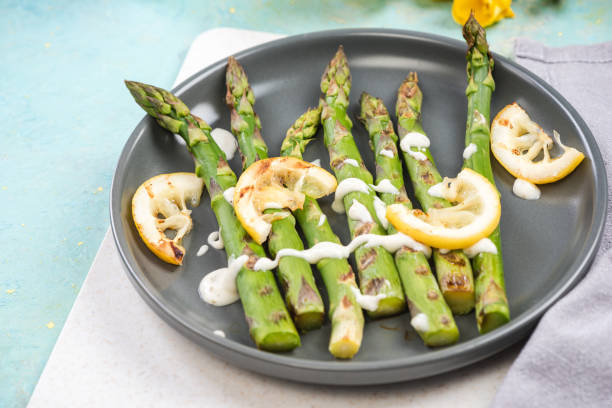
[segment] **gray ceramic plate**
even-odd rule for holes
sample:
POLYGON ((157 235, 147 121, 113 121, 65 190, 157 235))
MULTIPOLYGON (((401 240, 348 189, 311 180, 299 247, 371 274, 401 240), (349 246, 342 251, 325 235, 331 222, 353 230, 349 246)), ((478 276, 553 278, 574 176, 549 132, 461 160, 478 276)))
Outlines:
MULTIPOLYGON (((355 385, 389 383, 429 376, 473 363, 502 350, 527 335, 543 313, 582 277, 595 254, 602 232, 606 208, 607 187, 602 157, 586 124, 566 100, 536 76, 508 60, 496 55, 494 76, 497 85, 492 104, 493 114, 510 102, 517 101, 547 130, 557 129, 567 144, 583 151, 587 158, 566 180, 542 187, 542 198, 535 202, 520 200, 511 193, 513 178, 493 160, 496 182, 502 196, 502 236, 508 297, 513 319, 508 325, 479 337, 473 314, 457 318, 462 337, 458 344, 442 349, 427 349, 409 325, 409 315, 367 322, 360 352, 352 361, 336 361, 327 351, 330 325, 302 336, 303 345, 290 354, 275 354, 257 350, 249 337, 240 304, 219 308, 202 303, 197 294, 198 282, 207 272, 226 265, 225 252, 212 249, 203 257, 197 257, 195 252, 217 226, 206 193, 199 207, 193 210, 194 229, 184 242, 189 251, 182 267, 173 267, 156 259, 141 242, 131 220, 130 205, 132 194, 143 181, 159 173, 193 170, 193 163, 184 146, 147 116, 140 122, 125 145, 114 177, 111 196, 111 223, 115 239, 130 278, 141 295, 156 312, 172 326, 219 357, 241 367, 272 376, 312 383, 355 385), (227 339, 213 335, 216 328, 225 331, 227 339)), ((353 79, 350 113, 355 118, 358 96, 364 90, 383 98, 390 110, 394 110, 396 90, 409 69, 418 71, 424 95, 423 124, 432 140, 432 151, 442 174, 455 175, 461 167, 466 115, 465 44, 456 40, 406 31, 365 29, 322 32, 286 38, 238 53, 237 57, 247 71, 257 99, 255 108, 260 116, 271 155, 277 154, 286 129, 307 107, 318 104, 320 75, 339 44, 345 45, 353 79)), ((175 93, 214 127, 229 128, 229 114, 224 102, 224 60, 204 69, 174 89, 175 93)), ((346 243, 349 235, 343 216, 334 216, 328 199, 321 201, 334 229, 346 243)), ((368 168, 374 168, 364 129, 355 121, 354 134, 368 168)), ((321 139, 310 145, 305 156, 309 161, 319 157, 328 169, 328 157, 321 139)), ((238 158, 230 163, 237 172, 240 168, 238 158)))

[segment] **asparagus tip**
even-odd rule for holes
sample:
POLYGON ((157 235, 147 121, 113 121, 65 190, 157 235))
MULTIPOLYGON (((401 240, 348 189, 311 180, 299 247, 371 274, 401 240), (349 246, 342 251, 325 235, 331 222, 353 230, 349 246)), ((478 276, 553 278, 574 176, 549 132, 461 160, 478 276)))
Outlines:
POLYGON ((486 33, 484 29, 480 24, 475 17, 473 9, 470 16, 463 27, 463 36, 467 43, 469 49, 475 47, 479 49, 482 53, 488 53, 488 45, 486 39, 486 33))

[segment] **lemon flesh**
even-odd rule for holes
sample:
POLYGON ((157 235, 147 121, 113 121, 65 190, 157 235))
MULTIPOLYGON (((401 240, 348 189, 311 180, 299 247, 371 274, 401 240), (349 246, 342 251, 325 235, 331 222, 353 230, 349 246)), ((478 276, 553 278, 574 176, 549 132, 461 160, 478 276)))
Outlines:
POLYGON ((523 179, 535 184, 543 184, 555 182, 567 176, 584 160, 584 154, 574 148, 563 145, 557 132, 553 132, 555 141, 563 151, 562 155, 552 158, 549 151, 553 146, 553 140, 536 122, 532 121, 526 112, 516 102, 502 109, 493 120, 491 127, 491 151, 500 164, 510 173, 517 178, 523 179))
POLYGON ((158 175, 142 183, 134 194, 132 201, 132 214, 135 226, 141 238, 145 244, 157 257, 166 262, 181 266, 186 250, 181 244, 183 237, 192 229, 191 211, 185 205, 198 206, 203 189, 203 180, 192 173, 172 173, 158 175), (175 230, 175 236, 171 239, 164 234, 166 230, 175 230))
POLYGON ((454 179, 446 178, 440 184, 433 186, 430 190, 430 194, 435 194, 451 202, 453 206, 446 208, 430 208, 427 213, 417 209, 410 210, 401 204, 394 204, 387 207, 387 218, 397 230, 427 245, 438 248, 453 249, 466 248, 491 234, 498 225, 501 213, 501 208, 499 195, 495 187, 486 178, 470 169, 463 169, 454 179))
POLYGON ((276 157, 257 161, 247 168, 240 177, 234 191, 234 209, 239 220, 247 232, 257 243, 261 244, 266 240, 271 228, 271 222, 288 214, 282 211, 263 214, 267 209, 288 209, 292 211, 303 207, 305 195, 315 199, 330 194, 335 191, 337 184, 335 177, 323 169, 311 163, 291 157, 276 157))

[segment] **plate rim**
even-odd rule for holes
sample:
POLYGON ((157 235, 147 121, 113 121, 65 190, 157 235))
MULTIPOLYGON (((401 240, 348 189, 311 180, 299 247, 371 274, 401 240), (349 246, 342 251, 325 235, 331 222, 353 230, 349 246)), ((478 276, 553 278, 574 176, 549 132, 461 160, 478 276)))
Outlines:
MULTIPOLYGON (((130 134, 120 154, 112 180, 109 204, 111 231, 126 273, 139 294, 160 317, 183 334, 210 350, 215 351, 217 356, 235 363, 240 360, 253 362, 255 366, 246 367, 238 362, 243 368, 287 379, 289 374, 280 369, 277 375, 258 363, 265 363, 292 369, 293 375, 289 379, 302 382, 329 384, 322 378, 303 377, 298 374, 305 371, 332 373, 344 375, 337 385, 353 385, 397 382, 425 377, 449 371, 476 362, 501 351, 526 336, 547 310, 567 293, 584 277, 601 243, 607 212, 607 176, 598 144, 588 126, 578 112, 563 96, 544 80, 524 67, 501 55, 492 52, 495 63, 518 73, 555 100, 582 133, 594 169, 595 187, 593 223, 582 258, 572 274, 563 284, 555 286, 547 296, 505 325, 493 331, 459 344, 431 351, 425 354, 392 360, 374 361, 344 361, 340 360, 322 361, 298 358, 259 350, 253 345, 246 345, 213 334, 212 330, 193 327, 173 311, 166 307, 163 301, 152 293, 142 276, 134 270, 126 253, 125 233, 121 221, 121 193, 119 189, 120 179, 127 165, 127 158, 143 131, 153 120, 145 115, 130 134), (397 370, 416 369, 409 375, 392 380, 351 381, 351 375, 397 370), (417 371, 419 367, 428 369, 423 372, 417 371)), ((233 55, 238 59, 282 46, 297 45, 331 37, 395 37, 411 40, 431 42, 439 46, 465 49, 465 44, 457 39, 428 33, 406 30, 378 28, 350 28, 318 31, 284 37, 243 50, 233 55)), ((172 92, 179 95, 208 75, 226 64, 227 59, 223 58, 192 75, 173 88, 172 92)))

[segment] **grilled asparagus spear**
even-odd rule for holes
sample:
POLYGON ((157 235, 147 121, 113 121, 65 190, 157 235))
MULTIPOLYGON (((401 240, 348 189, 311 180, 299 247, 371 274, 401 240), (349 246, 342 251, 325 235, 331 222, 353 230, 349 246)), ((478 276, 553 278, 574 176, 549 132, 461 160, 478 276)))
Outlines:
MULTIPOLYGON (((357 290, 354 273, 347 259, 327 258, 317 262, 317 268, 322 277, 327 291, 329 302, 329 316, 332 327, 329 345, 329 352, 337 358, 352 358, 358 351, 362 341, 364 322, 363 312, 356 300, 353 290, 357 290)), ((306 196, 303 209, 293 211, 310 248, 320 242, 342 243, 333 232, 326 217, 319 206, 316 200, 306 196)), ((319 125, 321 108, 309 110, 297 119, 287 132, 281 147, 281 156, 294 157, 300 159, 306 146, 316 134, 319 125)))
MULTIPOLYGON (((474 308, 474 283, 472 271, 469 260, 461 250, 444 251, 436 248, 433 256, 439 285, 450 308, 456 314, 466 314, 474 308)), ((430 187, 441 182, 442 178, 436 167, 430 151, 428 147, 404 146, 410 151, 404 151, 403 155, 415 194, 420 203, 423 210, 427 211, 431 208, 439 208, 452 206, 447 200, 430 195, 428 191, 430 187)), ((411 72, 399 87, 396 108, 398 120, 398 130, 401 138, 409 137, 414 132, 425 135, 420 119, 423 94, 418 86, 418 78, 416 72, 411 72)))
MULTIPOLYGON (((385 235, 385 231, 378 221, 374 206, 375 193, 366 187, 373 182, 373 177, 365 167, 350 130, 352 124, 346 112, 351 84, 351 78, 347 60, 341 45, 337 52, 326 68, 321 81, 321 90, 323 94, 320 104, 322 109, 321 119, 324 129, 324 141, 329 153, 331 166, 339 183, 338 191, 344 182, 362 186, 361 191, 351 187, 343 199, 344 209, 349 215, 347 219, 352 238, 367 233, 385 235), (355 214, 356 218, 351 217, 350 214, 355 214)), ((398 273, 392 255, 382 247, 378 246, 369 248, 362 246, 355 251, 355 258, 358 271, 361 290, 365 295, 375 295, 382 294, 386 296, 379 302, 376 310, 368 312, 373 317, 377 317, 397 314, 405 309, 404 297, 398 273)))
MULTIPOLYGON (((254 113, 253 106, 255 99, 246 74, 243 67, 231 56, 228 60, 226 75, 226 102, 231 110, 231 128, 233 133, 237 138, 242 157, 243 170, 258 160, 268 158, 268 149, 261 135, 261 123, 259 117, 254 113)), ((286 304, 300 330, 310 330, 318 328, 322 325, 324 318, 324 305, 315 283, 310 264, 302 258, 288 256, 281 258, 278 268, 278 276, 284 290, 286 304)), ((289 248, 300 250, 304 249, 303 244, 295 228, 295 220, 292 215, 273 221, 267 247, 274 258, 280 249, 289 248)), ((268 213, 278 211, 270 209, 268 213)))
POLYGON ((223 191, 236 185, 236 177, 226 161, 225 155, 210 136, 210 126, 203 120, 193 115, 182 101, 169 92, 153 86, 131 81, 125 81, 127 87, 137 103, 164 128, 182 137, 194 158, 196 174, 204 180, 211 199, 211 205, 220 227, 228 258, 237 258, 242 255, 248 255, 248 260, 238 273, 236 283, 251 336, 258 348, 271 351, 288 351, 300 345, 300 338, 285 306, 271 271, 255 271, 251 269, 258 258, 266 255, 263 248, 252 241, 235 216, 233 208, 223 197, 223 191))
MULTIPOLYGON (((490 109, 491 97, 495 84, 492 74, 493 60, 489 52, 485 31, 480 25, 472 13, 462 31, 468 47, 467 56, 467 65, 468 85, 466 91, 468 103, 467 121, 465 141, 466 147, 473 143, 476 147, 476 151, 464 161, 464 167, 474 170, 487 178, 491 183, 495 184, 490 161, 490 149, 489 145, 490 133, 489 125, 490 121, 490 109)), ((506 297, 499 225, 489 238, 497 248, 497 254, 481 253, 472 259, 472 264, 476 278, 475 291, 476 302, 475 309, 478 328, 481 333, 486 333, 508 322, 510 318, 509 304, 506 297)))
MULTIPOLYGON (((426 345, 431 346, 441 346, 451 344, 458 340, 459 332, 449 308, 442 294, 432 273, 426 257, 423 253, 405 246, 396 252, 395 260, 403 286, 412 318, 411 323, 426 345)), ((364 92, 361 97, 360 104, 361 109, 359 118, 368 132, 371 141, 370 146, 375 155, 376 169, 376 184, 389 183, 395 188, 397 192, 379 192, 379 196, 385 205, 400 203, 411 209, 412 205, 406 193, 404 185, 401 162, 398 156, 397 145, 398 138, 394 131, 390 116, 381 99, 372 96, 364 92)), ((390 222, 387 227, 387 233, 392 234, 397 232, 390 222)))

